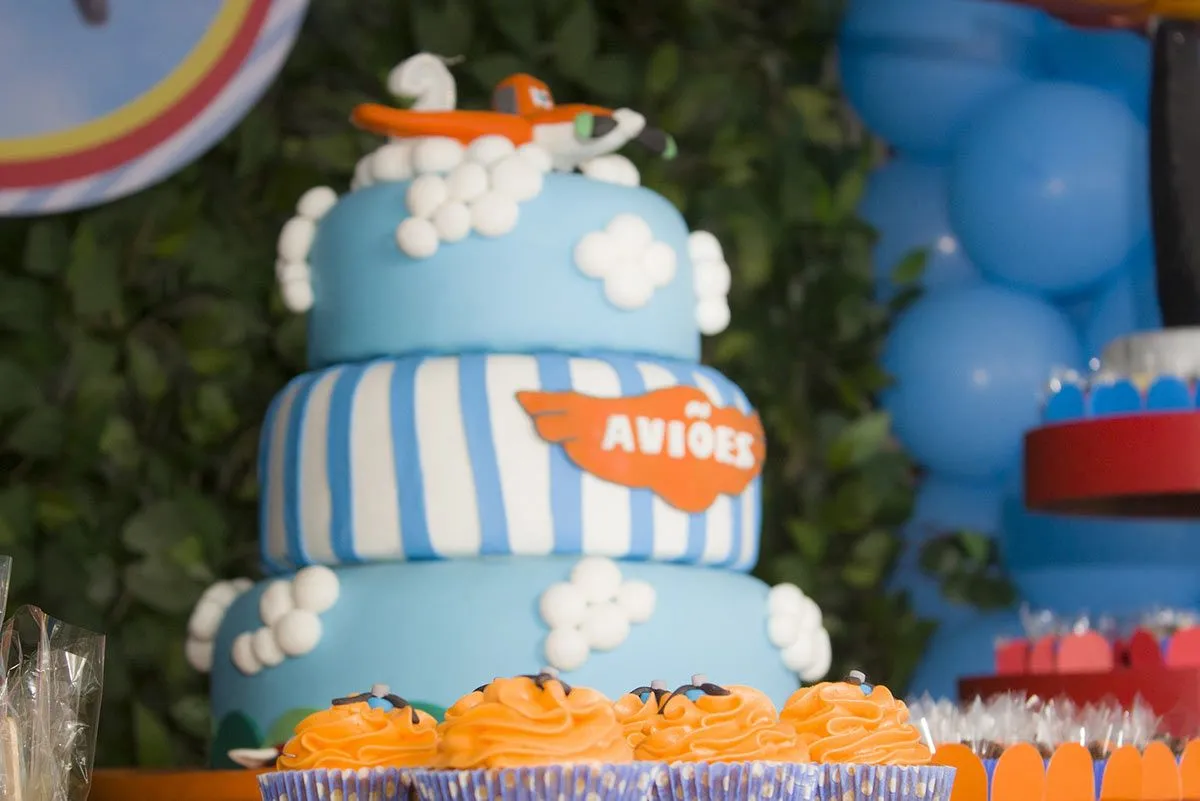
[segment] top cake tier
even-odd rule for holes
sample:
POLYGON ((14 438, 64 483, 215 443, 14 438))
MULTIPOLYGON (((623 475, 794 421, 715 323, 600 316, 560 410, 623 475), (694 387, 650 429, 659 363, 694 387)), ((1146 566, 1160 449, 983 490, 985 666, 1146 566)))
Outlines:
POLYGON ((295 312, 308 312, 309 361, 313 367, 414 354, 563 352, 577 354, 601 351, 695 361, 699 354, 699 335, 719 333, 728 323, 729 270, 717 240, 706 232, 691 233, 672 203, 641 185, 637 168, 615 150, 641 141, 669 158, 675 150, 670 137, 649 129, 643 116, 630 110, 555 105, 544 85, 526 76, 515 76, 500 88, 540 93, 530 109, 506 104, 499 90, 493 111, 365 106, 353 118, 362 127, 389 136, 389 142, 360 162, 351 191, 341 197, 325 186, 306 193, 280 235, 277 273, 286 304, 295 312))

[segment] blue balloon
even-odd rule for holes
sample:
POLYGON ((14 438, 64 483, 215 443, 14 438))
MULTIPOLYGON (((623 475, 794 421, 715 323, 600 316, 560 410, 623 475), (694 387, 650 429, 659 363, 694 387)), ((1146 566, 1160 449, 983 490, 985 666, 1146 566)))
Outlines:
POLYGON ((924 478, 918 491, 912 517, 901 530, 903 549, 890 581, 891 588, 907 592, 912 609, 921 617, 934 620, 944 625, 974 616, 979 612, 972 607, 951 602, 943 596, 939 582, 920 568, 920 552, 925 544, 940 536, 960 531, 994 534, 999 530, 1004 483, 967 482, 931 473, 924 478))
POLYGON ((1093 285, 1117 268, 1150 231, 1147 130, 1119 100, 1102 90, 1071 84, 1040 83, 1014 91, 973 120, 957 144, 950 168, 949 197, 951 220, 969 257, 985 274, 1001 282, 1045 293, 1071 294, 1093 285))
POLYGON ((1152 59, 1151 47, 1147 38, 1128 31, 1086 30, 1049 20, 1040 43, 1044 73, 1049 79, 1089 85, 1111 93, 1120 98, 1141 121, 1148 120, 1152 59))
POLYGON ((1163 325, 1157 301, 1155 271, 1150 246, 1146 245, 1136 249, 1127 262, 1098 292, 1092 304, 1088 318, 1082 327, 1082 338, 1087 356, 1098 358, 1106 345, 1116 339, 1136 332, 1160 329, 1163 325))
POLYGON ((1039 14, 1014 5, 968 0, 856 0, 845 15, 840 38, 839 57, 843 92, 869 129, 901 151, 910 154, 945 154, 968 117, 1000 94, 1037 75, 1039 57, 1037 46, 1041 25, 1039 14))
POLYGON ((1023 600, 1034 606, 1071 614, 1086 610, 1121 615, 1135 614, 1157 605, 1190 609, 1200 603, 1200 523, 1192 521, 1126 520, 1048 515, 1029 512, 1018 499, 1010 499, 1004 504, 1002 544, 1006 567, 1023 600))
POLYGON ((928 694, 935 698, 958 699, 958 679, 966 677, 995 675, 995 644, 998 639, 1024 636, 1025 632, 1018 614, 1014 612, 994 612, 982 615, 957 625, 940 628, 931 639, 909 686, 909 696, 928 694))
POLYGON ((896 291, 892 273, 907 255, 918 249, 926 251, 926 261, 920 284, 925 289, 971 282, 978 279, 979 272, 966 258, 950 225, 946 197, 946 171, 943 167, 899 159, 876 170, 870 177, 858 214, 875 229, 879 236, 874 251, 874 266, 876 293, 881 300, 888 300, 896 291))
POLYGON ((1021 453, 1023 433, 1038 423, 1044 388, 1057 370, 1083 368, 1082 349, 1072 326, 1061 312, 1037 297, 988 283, 945 289, 924 295, 900 317, 885 345, 883 363, 896 382, 883 396, 884 407, 892 414, 895 435, 918 463, 933 471, 961 478, 998 479, 1015 469, 1021 453))

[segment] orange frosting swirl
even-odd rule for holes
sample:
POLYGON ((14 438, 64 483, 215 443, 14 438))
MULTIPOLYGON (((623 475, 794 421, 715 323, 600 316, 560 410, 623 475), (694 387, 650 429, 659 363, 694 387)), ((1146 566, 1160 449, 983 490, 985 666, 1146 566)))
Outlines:
POLYGON ((796 691, 787 701, 781 713, 781 721, 795 729, 801 740, 807 744, 812 758, 817 762, 889 765, 913 765, 930 763, 931 753, 921 740, 918 730, 908 722, 908 709, 902 701, 895 699, 886 687, 875 686, 868 696, 859 685, 842 682, 826 682, 796 691))
POLYGON ((632 761, 632 749, 627 743, 611 701, 599 692, 585 688, 568 689, 558 680, 517 677, 497 679, 485 687, 460 698, 448 711, 440 729, 441 739, 440 766, 455 769, 496 768, 591 762, 618 763, 632 761))
POLYGON ((645 729, 648 723, 655 720, 660 716, 659 697, 653 692, 649 692, 644 701, 641 696, 630 693, 621 697, 614 706, 617 719, 623 728, 625 738, 630 747, 635 749, 645 737, 645 729))
POLYGON ((436 759, 438 742, 437 723, 429 714, 407 707, 387 710, 371 707, 366 701, 335 706, 308 716, 297 725, 293 737, 284 745, 276 767, 281 770, 332 769, 357 769, 363 767, 419 767, 432 765, 436 759))
POLYGON ((809 762, 807 750, 792 728, 780 724, 776 709, 764 694, 752 688, 734 685, 726 687, 728 695, 701 695, 693 701, 683 694, 672 696, 665 704, 659 717, 646 724, 644 738, 637 747, 635 757, 640 760, 668 762, 733 762, 754 761, 809 762))

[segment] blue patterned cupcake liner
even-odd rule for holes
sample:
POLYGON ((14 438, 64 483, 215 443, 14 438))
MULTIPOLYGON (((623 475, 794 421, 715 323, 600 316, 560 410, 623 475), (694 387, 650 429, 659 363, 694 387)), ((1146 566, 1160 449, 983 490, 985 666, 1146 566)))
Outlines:
POLYGON ((362 768, 355 770, 320 769, 270 772, 259 775, 259 783, 263 801, 349 801, 356 798, 365 801, 411 801, 412 787, 408 769, 386 768, 362 768))
POLYGON ((654 785, 655 775, 664 767, 656 763, 636 762, 621 764, 573 764, 534 767, 467 770, 418 770, 411 773, 418 801, 641 801, 648 797, 654 785))
POLYGON ((657 777, 654 786, 653 801, 756 801, 797 801, 814 798, 818 766, 809 764, 752 761, 748 762, 681 762, 669 764, 657 777))
MULTIPOLYGON (((815 801, 949 801, 955 772, 955 768, 936 765, 901 766, 841 764, 824 764, 818 766, 815 793, 812 797, 815 801)), ((810 801, 806 795, 801 801, 810 801)))

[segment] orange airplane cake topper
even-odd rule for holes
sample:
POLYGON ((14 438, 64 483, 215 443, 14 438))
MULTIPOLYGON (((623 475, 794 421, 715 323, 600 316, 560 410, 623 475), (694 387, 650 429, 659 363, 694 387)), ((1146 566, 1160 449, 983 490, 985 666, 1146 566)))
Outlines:
POLYGON ((708 509, 720 495, 739 495, 761 471, 765 455, 765 438, 757 413, 746 414, 734 408, 714 406, 704 393, 693 387, 670 387, 634 397, 600 398, 572 392, 518 391, 517 400, 533 419, 538 435, 548 442, 561 445, 569 459, 587 473, 621 486, 650 489, 667 503, 684 512, 699 513, 708 509))
POLYGON ((550 153, 555 170, 571 170, 587 160, 614 153, 633 140, 665 158, 673 158, 676 153, 675 140, 660 130, 647 127, 644 116, 629 109, 612 109, 586 104, 556 104, 549 88, 543 81, 526 74, 515 74, 500 82, 492 94, 492 110, 482 111, 452 109, 405 109, 376 104, 363 104, 354 109, 351 119, 356 126, 370 132, 395 138, 444 137, 454 139, 465 145, 485 136, 502 136, 516 145, 537 143, 550 153))

